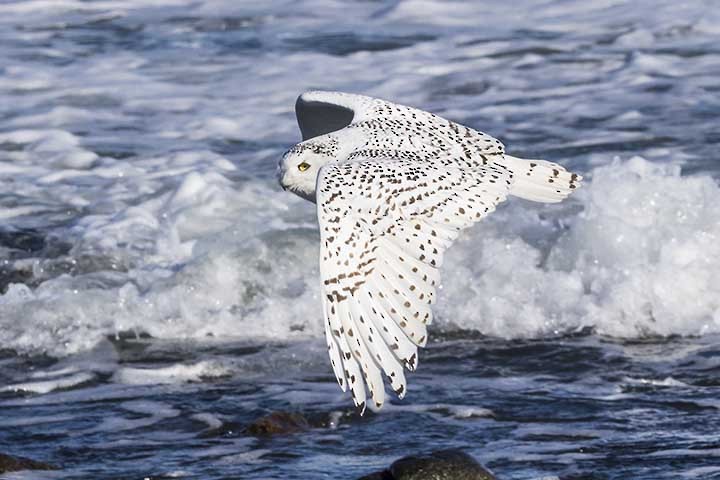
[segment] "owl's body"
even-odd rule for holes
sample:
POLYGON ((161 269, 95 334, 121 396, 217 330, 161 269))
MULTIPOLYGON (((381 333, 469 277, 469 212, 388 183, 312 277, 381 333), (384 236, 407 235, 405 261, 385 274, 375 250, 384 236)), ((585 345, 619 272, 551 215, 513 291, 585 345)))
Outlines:
POLYGON ((365 383, 377 408, 384 403, 383 373, 401 399, 406 389, 403 366, 412 372, 417 366, 417 346, 425 346, 435 295, 443 253, 457 236, 458 232, 492 212, 509 195, 546 203, 560 202, 578 186, 582 178, 551 162, 518 159, 505 154, 501 141, 427 112, 363 96, 332 92, 308 92, 297 99, 296 110, 304 141, 289 150, 279 165, 282 186, 316 203, 321 235, 320 271, 322 282, 326 337, 333 370, 342 389, 350 388, 356 405, 363 411, 366 403, 365 383))

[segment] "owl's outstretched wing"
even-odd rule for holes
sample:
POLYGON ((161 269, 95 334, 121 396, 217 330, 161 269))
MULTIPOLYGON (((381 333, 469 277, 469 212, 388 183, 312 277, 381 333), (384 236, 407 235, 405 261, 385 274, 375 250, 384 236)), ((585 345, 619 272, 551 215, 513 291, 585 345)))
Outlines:
POLYGON ((334 372, 343 391, 350 387, 356 405, 364 412, 367 390, 378 409, 383 404, 385 396, 383 373, 399 398, 404 396, 406 385, 403 368, 413 371, 417 364, 417 347, 426 345, 427 336, 426 327, 432 320, 431 305, 434 301, 443 254, 461 230, 493 211, 496 205, 505 199, 514 180, 512 172, 501 164, 472 162, 464 158, 449 158, 442 163, 414 158, 356 158, 354 162, 329 164, 321 169, 317 182, 317 206, 321 237, 320 269, 321 273, 327 344, 334 372))
POLYGON ((453 122, 428 112, 411 107, 361 95, 326 91, 309 91, 299 96, 295 107, 297 119, 304 140, 340 130, 349 127, 357 130, 359 135, 366 139, 365 149, 393 150, 420 154, 429 159, 448 156, 469 159, 482 160, 486 163, 500 159, 504 153, 504 147, 500 141, 486 134, 453 122))

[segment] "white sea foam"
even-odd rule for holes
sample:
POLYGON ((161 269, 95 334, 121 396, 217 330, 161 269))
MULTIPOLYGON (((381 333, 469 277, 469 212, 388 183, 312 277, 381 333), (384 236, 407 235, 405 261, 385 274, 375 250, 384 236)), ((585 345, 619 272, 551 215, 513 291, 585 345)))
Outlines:
POLYGON ((219 429, 223 425, 223 421, 215 415, 210 413, 198 413, 191 415, 193 419, 203 423, 211 430, 219 429))
POLYGON ((168 367, 150 368, 138 368, 122 367, 117 370, 113 376, 114 381, 118 383, 139 385, 150 384, 171 384, 191 382, 196 382, 204 379, 221 377, 230 375, 231 369, 217 362, 209 361, 202 361, 189 365, 173 365, 168 367))
POLYGON ((468 405, 446 404, 406 404, 398 403, 396 404, 388 404, 384 406, 384 411, 398 411, 405 412, 424 413, 442 419, 446 417, 459 420, 486 418, 494 417, 494 412, 488 409, 476 406, 468 405))
POLYGON ((588 326, 603 334, 621 337, 676 334, 695 335, 720 331, 718 185, 707 176, 680 176, 676 166, 692 157, 655 139, 667 135, 667 126, 644 122, 667 80, 683 77, 675 95, 692 104, 716 105, 713 56, 663 54, 663 39, 693 35, 671 45, 690 49, 714 40, 713 13, 708 11, 686 28, 674 25, 676 2, 659 1, 651 11, 616 2, 526 8, 528 16, 509 15, 507 4, 478 9, 430 0, 407 0, 379 10, 375 3, 300 5, 294 17, 274 15, 282 3, 190 2, 183 0, 79 2, 38 0, 0 4, 0 36, 8 53, 0 59, 0 103, 4 120, 0 138, 0 183, 12 186, 0 199, 2 230, 35 229, 46 235, 49 253, 2 259, 14 282, 0 298, 0 347, 62 356, 89 350, 118 332, 143 332, 159 338, 268 338, 282 340, 321 337, 316 231, 313 206, 279 190, 270 177, 281 151, 299 139, 291 108, 299 91, 318 87, 362 92, 426 108, 501 136, 511 150, 530 132, 521 145, 566 149, 569 165, 590 179, 569 204, 542 207, 515 200, 463 236, 447 256, 435 324, 444 328, 462 327, 508 338, 549 335, 588 326), (95 35, 95 22, 121 29, 147 28, 149 44, 98 51, 94 42, 75 42, 69 51, 53 41, 59 31, 66 35, 95 35), (317 38, 317 25, 339 14, 364 28, 355 40, 328 42, 317 38), (402 48, 358 48, 332 53, 338 44, 419 37, 402 48), (637 158, 610 164, 608 151, 633 141, 651 162, 637 158), (578 20, 594 19, 593 28, 577 35, 578 20), (566 35, 547 52, 544 36, 566 35), (572 120, 595 122, 593 128, 575 128, 572 120), (617 17, 628 19, 628 27, 614 26, 617 17), (28 44, 41 61, 27 59, 28 44), (232 29, 222 43, 213 35, 232 29))
POLYGON ((132 430, 152 425, 156 423, 179 415, 180 411, 171 407, 165 403, 141 400, 135 400, 123 403, 121 407, 129 413, 131 418, 123 418, 119 417, 103 419, 99 424, 82 432, 86 434, 97 432, 132 430))
POLYGON ((440 296, 439 311, 444 319, 458 325, 505 337, 544 335, 587 326, 596 328, 599 333, 620 337, 679 334, 698 335, 720 331, 720 212, 714 206, 720 199, 720 189, 711 177, 681 177, 678 166, 652 164, 637 156, 626 162, 617 161, 593 171, 591 180, 578 193, 578 201, 583 208, 579 215, 555 218, 555 222, 564 227, 558 240, 548 249, 532 245, 538 241, 522 230, 543 227, 543 222, 536 216, 544 211, 520 214, 514 206, 498 214, 519 222, 508 229, 504 218, 485 227, 479 237, 469 234, 461 241, 462 247, 448 254, 446 282, 440 296))
POLYGON ((624 377, 623 382, 633 385, 638 385, 660 387, 674 387, 687 388, 691 386, 686 383, 678 380, 672 377, 667 377, 663 379, 659 380, 657 379, 639 378, 624 377))
POLYGON ((43 394, 60 389, 64 389, 74 387, 83 383, 89 382, 95 378, 93 374, 85 372, 79 372, 72 375, 62 377, 55 379, 6 385, 0 388, 0 392, 26 392, 39 393, 43 394))
MULTIPOLYGON (((678 166, 652 164, 638 157, 596 168, 572 204, 542 207, 514 200, 461 238, 447 255, 437 309, 437 324, 447 327, 453 325, 507 338, 550 335, 590 325, 603 334, 621 337, 676 334, 699 335, 720 331, 720 213, 715 207, 720 201, 720 188, 709 176, 682 177, 678 166)), ((248 337, 286 339, 321 335, 316 238, 311 207, 261 182, 249 182, 236 191, 221 173, 187 173, 175 190, 116 214, 83 218, 77 226, 76 252, 110 256, 129 271, 97 271, 75 276, 63 275, 47 280, 34 290, 14 283, 0 299, 3 327, 0 333, 0 345, 25 351, 42 350, 59 355, 91 349, 106 336, 123 331, 145 332, 159 338, 248 337)), ((125 373, 131 383, 142 376, 129 368, 125 373)), ((180 378, 193 377, 185 371, 180 378)))

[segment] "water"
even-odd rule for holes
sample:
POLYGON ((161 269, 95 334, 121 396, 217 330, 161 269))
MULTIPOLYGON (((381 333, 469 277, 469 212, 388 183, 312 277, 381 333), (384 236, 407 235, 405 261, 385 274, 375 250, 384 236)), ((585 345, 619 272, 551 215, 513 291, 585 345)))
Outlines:
POLYGON ((64 467, 42 478, 355 478, 406 454, 451 447, 463 447, 504 479, 635 479, 720 478, 720 211, 718 115, 720 111, 720 11, 705 2, 525 1, 496 6, 414 0, 353 2, 107 1, 0 1, 0 452, 31 457, 64 467), (499 137, 513 154, 557 161, 585 176, 586 182, 570 201, 546 207, 514 199, 464 235, 446 257, 432 338, 409 382, 408 396, 360 419, 333 381, 322 338, 317 259, 317 235, 313 206, 280 190, 274 177, 277 158, 300 137, 292 110, 296 95, 312 87, 359 92, 425 108, 499 137), (273 410, 302 411, 314 428, 289 437, 257 438, 244 434, 247 423, 273 410))

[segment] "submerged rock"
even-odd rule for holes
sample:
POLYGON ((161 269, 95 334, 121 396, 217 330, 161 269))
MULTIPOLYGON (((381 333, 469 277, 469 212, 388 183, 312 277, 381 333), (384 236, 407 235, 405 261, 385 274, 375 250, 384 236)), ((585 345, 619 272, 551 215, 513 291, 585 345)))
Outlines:
POLYGON ((0 474, 24 470, 58 470, 58 468, 49 464, 21 457, 16 457, 0 453, 0 474))
POLYGON ((473 457, 458 449, 452 449, 433 452, 428 454, 404 457, 394 462, 389 469, 362 477, 358 480, 496 480, 495 476, 476 461, 473 457))
POLYGON ((245 429, 247 433, 253 435, 279 435, 295 433, 300 431, 307 430, 310 426, 309 422, 302 414, 285 412, 274 412, 256 420, 245 429))

